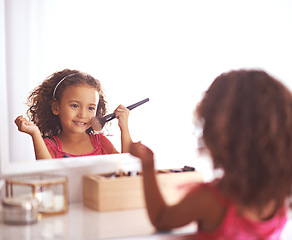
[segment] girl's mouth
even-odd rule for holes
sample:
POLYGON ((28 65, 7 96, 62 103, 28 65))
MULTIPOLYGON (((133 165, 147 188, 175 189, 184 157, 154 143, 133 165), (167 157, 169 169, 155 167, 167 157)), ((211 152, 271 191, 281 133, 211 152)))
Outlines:
POLYGON ((78 126, 85 126, 87 124, 82 122, 77 121, 72 121, 78 126))

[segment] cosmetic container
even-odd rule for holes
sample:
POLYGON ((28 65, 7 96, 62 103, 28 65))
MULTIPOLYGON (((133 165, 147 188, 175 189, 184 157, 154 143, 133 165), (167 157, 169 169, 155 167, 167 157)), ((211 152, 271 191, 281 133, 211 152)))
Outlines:
POLYGON ((36 223, 38 220, 38 213, 37 209, 38 205, 37 200, 32 198, 5 198, 1 200, 3 201, 2 202, 3 222, 7 224, 18 225, 23 225, 36 223))
POLYGON ((43 174, 39 174, 37 175, 22 175, 10 178, 5 180, 6 198, 14 198, 27 199, 31 198, 37 201, 37 212, 43 214, 48 215, 52 215, 66 213, 68 208, 67 191, 67 177, 63 176, 43 174))

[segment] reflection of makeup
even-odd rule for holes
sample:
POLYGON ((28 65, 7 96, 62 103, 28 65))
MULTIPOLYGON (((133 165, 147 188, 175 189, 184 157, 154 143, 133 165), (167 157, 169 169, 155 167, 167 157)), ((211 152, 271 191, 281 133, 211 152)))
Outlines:
MULTIPOLYGON (((105 123, 117 117, 115 116, 114 112, 103 117, 99 116, 95 116, 91 121, 91 124, 94 130, 99 131, 104 127, 105 123)), ((149 98, 147 98, 143 100, 131 105, 127 107, 130 111, 131 110, 149 101, 149 98)))

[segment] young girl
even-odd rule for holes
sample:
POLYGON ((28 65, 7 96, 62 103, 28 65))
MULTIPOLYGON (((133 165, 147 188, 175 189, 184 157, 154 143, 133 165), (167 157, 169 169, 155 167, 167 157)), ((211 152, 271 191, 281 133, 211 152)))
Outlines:
POLYGON ((140 143, 133 143, 130 149, 130 153, 140 158, 142 164, 145 194, 148 212, 152 224, 159 230, 166 230, 182 226, 194 221, 198 223, 198 232, 195 239, 218 239, 247 240, 256 239, 275 240, 280 238, 281 232, 286 221, 286 200, 291 193, 292 177, 292 99, 290 91, 278 81, 263 71, 249 70, 241 70, 228 72, 217 77, 211 85, 196 110, 197 118, 203 129, 202 140, 203 146, 211 155, 215 168, 221 168, 224 172, 223 177, 210 183, 202 183, 192 187, 182 200, 177 204, 170 206, 165 203, 157 184, 154 171, 154 163, 152 151, 140 143))
MULTIPOLYGON (((112 144, 102 133, 96 134, 91 126, 92 117, 105 115, 106 111, 106 103, 102 89, 99 81, 91 76, 76 70, 66 69, 55 73, 50 76, 29 95, 28 102, 29 107, 28 111, 29 121, 22 116, 17 117, 15 122, 18 127, 19 131, 24 132, 31 135, 33 142, 35 151, 36 159, 43 159, 84 156, 106 154, 119 153, 112 144)), ((122 152, 129 152, 129 147, 132 142, 129 131, 128 122, 129 110, 120 104, 114 112, 119 122, 121 132, 122 152)))

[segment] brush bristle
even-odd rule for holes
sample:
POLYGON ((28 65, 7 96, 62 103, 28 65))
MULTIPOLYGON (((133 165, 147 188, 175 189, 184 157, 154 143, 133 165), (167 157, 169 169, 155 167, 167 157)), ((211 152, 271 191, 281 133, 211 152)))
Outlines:
POLYGON ((91 121, 92 128, 96 131, 98 131, 102 130, 103 126, 104 126, 98 117, 94 117, 91 121))

